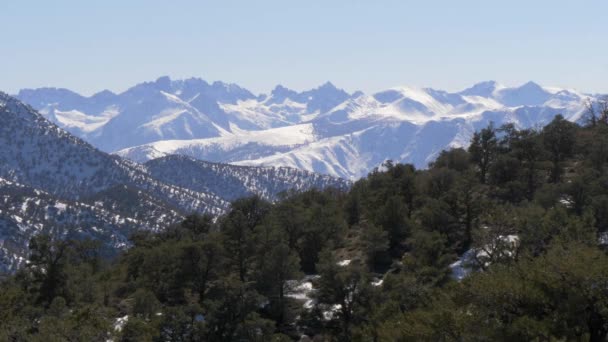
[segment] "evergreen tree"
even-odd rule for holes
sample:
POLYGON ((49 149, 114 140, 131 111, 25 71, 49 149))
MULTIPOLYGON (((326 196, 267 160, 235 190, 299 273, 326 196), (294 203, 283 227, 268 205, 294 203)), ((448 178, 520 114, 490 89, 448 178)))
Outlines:
POLYGON ((562 162, 573 153, 575 144, 576 125, 565 120, 562 115, 557 115, 550 124, 544 127, 543 132, 543 139, 545 147, 549 152, 551 156, 551 161, 553 165, 550 178, 552 182, 556 183, 560 182, 563 171, 562 168, 563 167, 562 162))
POLYGON ((498 141, 496 135, 496 130, 491 123, 489 126, 474 134, 469 148, 469 152, 474 163, 476 163, 479 173, 480 183, 485 184, 487 180, 487 175, 491 165, 496 156, 497 152, 498 141))

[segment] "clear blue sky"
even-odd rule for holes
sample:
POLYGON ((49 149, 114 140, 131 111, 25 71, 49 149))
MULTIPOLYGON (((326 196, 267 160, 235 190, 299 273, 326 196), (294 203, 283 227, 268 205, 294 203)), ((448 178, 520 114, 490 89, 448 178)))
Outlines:
POLYGON ((359 89, 370 92, 397 85, 431 86, 456 91, 478 81, 493 79, 508 85, 515 85, 531 80, 547 85, 571 87, 590 92, 608 92, 608 1, 482 0, 477 1, 335 0, 241 0, 194 1, 116 0, 91 1, 41 0, 0 1, 0 29, 3 38, 0 47, 0 89, 12 93, 23 87, 55 86, 66 87, 87 94, 103 89, 121 91, 134 84, 166 75, 176 78, 197 76, 209 81, 218 80, 237 83, 256 92, 266 92, 279 83, 297 90, 313 87, 328 80, 350 91, 359 89))

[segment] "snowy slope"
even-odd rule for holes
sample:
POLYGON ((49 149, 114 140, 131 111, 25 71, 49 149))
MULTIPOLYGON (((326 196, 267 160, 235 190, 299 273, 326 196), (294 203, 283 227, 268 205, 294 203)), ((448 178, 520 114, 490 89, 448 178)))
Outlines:
POLYGON ((215 160, 225 162, 233 162, 252 157, 256 158, 274 154, 278 152, 287 152, 296 147, 315 141, 314 129, 312 124, 303 124, 257 131, 238 131, 218 138, 183 140, 166 140, 147 145, 140 146, 119 151, 116 154, 138 162, 144 162, 162 156, 170 154, 180 154, 203 160, 215 160))

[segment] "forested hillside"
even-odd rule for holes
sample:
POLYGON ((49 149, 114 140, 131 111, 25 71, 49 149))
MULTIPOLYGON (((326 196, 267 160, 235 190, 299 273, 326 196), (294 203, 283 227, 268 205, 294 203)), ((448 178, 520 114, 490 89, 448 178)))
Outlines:
POLYGON ((209 214, 215 217, 225 213, 233 199, 256 194, 268 200, 276 200, 281 192, 294 189, 298 191, 328 187, 349 188, 350 182, 324 175, 287 168, 263 168, 225 165, 192 160, 186 157, 169 156, 150 162, 146 167, 102 152, 51 123, 30 107, 0 91, 0 209, 0 274, 10 273, 22 265, 27 257, 28 241, 35 235, 43 233, 55 238, 93 238, 105 248, 103 254, 110 255, 129 246, 127 237, 135 230, 164 230, 167 226, 181 221, 189 213, 209 214))
POLYGON ((329 189, 289 194, 274 204, 254 196, 234 201, 229 212, 215 220, 209 216, 193 216, 159 233, 140 233, 130 237, 134 246, 112 261, 100 257, 92 240, 53 240, 42 234, 32 239, 30 261, 19 273, 3 281, 0 290, 0 341, 281 341, 531 341, 572 340, 605 341, 608 330, 608 257, 603 246, 608 228, 608 110, 591 112, 585 126, 578 126, 559 116, 541 130, 517 130, 512 126, 488 127, 474 134, 470 148, 445 151, 425 170, 390 162, 354 184, 348 192, 329 189))

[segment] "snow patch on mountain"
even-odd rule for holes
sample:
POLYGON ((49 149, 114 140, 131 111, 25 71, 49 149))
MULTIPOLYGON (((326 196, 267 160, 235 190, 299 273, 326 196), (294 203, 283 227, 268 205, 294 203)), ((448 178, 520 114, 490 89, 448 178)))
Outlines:
POLYGON ((143 162, 153 159, 159 155, 180 154, 203 160, 230 162, 239 160, 246 156, 253 156, 258 157, 275 153, 279 151, 288 151, 295 147, 309 143, 316 139, 313 124, 302 124, 259 131, 246 131, 240 130, 221 137, 205 139, 179 140, 166 140, 139 147, 122 150, 116 153, 119 156, 139 162, 143 162))

